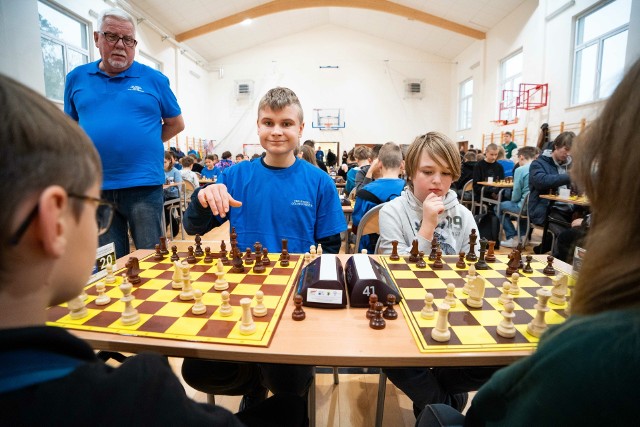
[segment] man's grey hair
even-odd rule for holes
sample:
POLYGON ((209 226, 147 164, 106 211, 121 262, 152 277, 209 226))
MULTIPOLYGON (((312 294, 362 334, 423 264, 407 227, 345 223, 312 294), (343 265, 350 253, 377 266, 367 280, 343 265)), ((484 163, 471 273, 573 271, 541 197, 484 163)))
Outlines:
POLYGON ((131 23, 133 27, 135 35, 136 29, 136 21, 131 15, 124 11, 120 9, 116 8, 110 8, 102 11, 97 21, 99 30, 102 30, 104 24, 105 18, 110 17, 122 21, 127 21, 131 23))

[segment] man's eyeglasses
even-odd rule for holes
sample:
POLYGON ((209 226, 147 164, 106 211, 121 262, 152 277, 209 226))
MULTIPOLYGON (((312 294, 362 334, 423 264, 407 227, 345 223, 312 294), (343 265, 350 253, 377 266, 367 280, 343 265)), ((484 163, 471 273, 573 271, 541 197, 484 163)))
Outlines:
MULTIPOLYGON (((113 219, 114 205, 107 201, 89 196, 70 193, 68 193, 68 197, 86 201, 92 202, 97 204, 96 215, 96 221, 98 229, 98 235, 104 234, 109 228, 113 219)), ((8 242, 12 245, 17 245, 24 234, 35 217, 37 216, 39 206, 37 203, 36 205, 8 242)))
POLYGON ((98 33, 102 34, 105 38, 110 44, 116 44, 120 40, 122 40, 125 46, 130 47, 134 47, 137 45, 137 41, 133 37, 127 36, 122 36, 122 37, 115 33, 109 32, 98 31, 98 33))

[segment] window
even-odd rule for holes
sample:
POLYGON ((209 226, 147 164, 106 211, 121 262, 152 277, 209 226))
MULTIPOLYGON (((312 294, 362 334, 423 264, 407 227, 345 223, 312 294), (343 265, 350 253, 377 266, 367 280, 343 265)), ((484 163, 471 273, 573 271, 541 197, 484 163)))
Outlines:
POLYGON ((459 90, 459 102, 458 125, 458 130, 470 129, 472 126, 472 110, 473 88, 473 79, 471 78, 461 82, 459 90))
POLYGON ((511 121, 515 119, 517 115, 517 100, 519 93, 519 86, 522 81, 523 57, 523 52, 520 50, 502 60, 500 68, 501 84, 500 83, 501 91, 500 95, 501 99, 499 119, 504 120, 511 121))
POLYGON ((598 8, 578 17, 576 21, 572 85, 572 105, 595 101, 609 97, 623 77, 631 6, 631 0, 617 0, 609 2, 598 8))
POLYGON ((41 34, 41 43, 44 67, 45 87, 45 93, 48 98, 57 101, 63 101, 65 75, 78 65, 89 63, 89 41, 88 24, 43 2, 38 2, 38 6, 41 34))
POLYGON ((159 71, 162 71, 162 67, 160 62, 156 61, 155 59, 148 55, 140 51, 139 51, 136 56, 136 61, 152 68, 159 71))

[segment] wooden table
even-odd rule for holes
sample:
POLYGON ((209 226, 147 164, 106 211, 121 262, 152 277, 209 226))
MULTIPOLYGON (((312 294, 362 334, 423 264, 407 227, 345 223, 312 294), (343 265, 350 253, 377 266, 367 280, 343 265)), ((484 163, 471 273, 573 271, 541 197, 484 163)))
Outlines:
MULTIPOLYGON (((71 330, 72 333, 89 342, 94 349, 138 353, 144 351, 154 351, 168 356, 187 357, 235 361, 355 367, 470 366, 507 365, 527 355, 531 351, 506 351, 428 354, 420 353, 400 309, 397 321, 388 321, 385 330, 372 330, 364 319, 366 309, 358 308, 334 309, 305 308, 306 320, 299 322, 292 320, 291 314, 295 306, 290 298, 269 348, 185 341, 177 340, 119 335, 107 333, 71 330)), ((141 258, 153 252, 149 250, 138 250, 130 255, 141 258)), ((569 265, 556 261, 557 268, 567 273, 572 270, 569 265)), ((194 242, 188 241, 176 243, 182 250, 194 242)), ((203 246, 219 247, 217 242, 203 242, 203 246)), ((117 261, 117 268, 123 267, 127 257, 117 261)), ((340 257, 344 264, 350 255, 341 253, 340 257)))
POLYGON ((482 213, 482 209, 483 203, 493 204, 499 207, 501 202, 504 189, 509 188, 513 188, 513 182, 512 180, 508 182, 506 181, 495 181, 491 182, 487 181, 480 181, 476 184, 482 185, 480 201, 479 202, 479 212, 477 213, 482 213), (498 195, 498 199, 496 200, 489 198, 484 198, 484 191, 486 187, 491 187, 500 188, 498 195))

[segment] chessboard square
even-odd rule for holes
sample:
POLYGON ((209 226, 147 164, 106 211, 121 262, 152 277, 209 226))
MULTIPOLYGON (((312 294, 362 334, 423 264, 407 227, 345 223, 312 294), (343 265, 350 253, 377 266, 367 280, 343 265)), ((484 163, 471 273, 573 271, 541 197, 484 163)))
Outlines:
POLYGON ((241 273, 227 273, 224 277, 225 280, 231 283, 239 283, 243 280, 246 275, 247 274, 241 273))
POLYGON ((142 270, 138 275, 142 278, 150 278, 150 279, 158 277, 161 274, 165 272, 163 270, 145 269, 147 270, 142 270))
POLYGON ((385 257, 385 262, 390 270, 393 271, 410 270, 411 268, 410 264, 408 264, 404 261, 403 260, 397 261, 392 261, 387 257, 386 259, 385 257))
POLYGON ((265 277, 263 283, 269 285, 286 285, 289 281, 291 277, 290 275, 284 276, 286 275, 270 275, 261 277, 265 277))
POLYGON ((140 330, 144 330, 143 326, 147 321, 153 317, 152 315, 148 314, 139 314, 140 318, 139 322, 135 324, 131 325, 124 325, 120 319, 119 319, 108 327, 113 328, 122 330, 122 329, 131 331, 140 330))
POLYGON ((166 331, 166 333, 196 337, 200 331, 209 320, 206 318, 182 317, 177 319, 166 331))
POLYGON ((500 278, 504 279, 504 272, 493 270, 477 270, 477 273, 483 277, 488 279, 491 278, 500 278))
POLYGON ((87 315, 79 319, 72 319, 69 312, 67 312, 68 314, 57 320, 58 322, 73 325, 81 325, 88 321, 100 313, 100 310, 87 308, 87 315))
POLYGON ((546 323, 550 325, 555 324, 563 323, 566 320, 562 313, 558 312, 558 311, 553 310, 553 309, 546 313, 545 318, 546 323))
POLYGON ((409 271, 394 271, 393 276, 397 279, 414 279, 416 278, 416 274, 412 271, 408 270, 409 271))
POLYGON ((139 268, 144 271, 152 269, 155 270, 165 270, 171 267, 171 264, 153 261, 149 260, 151 261, 140 261, 139 264, 139 268))
POLYGON ((435 327, 437 319, 437 310, 434 314, 434 317, 431 319, 426 319, 421 316, 421 310, 419 311, 413 312, 413 316, 414 316, 416 321, 419 328, 431 328, 435 327))
POLYGON ((456 334, 460 340, 463 345, 472 345, 495 344, 495 341, 489 332, 482 326, 453 326, 452 324, 451 328, 456 334))
POLYGON ((446 270, 442 269, 444 270, 436 270, 437 277, 441 278, 442 279, 459 279, 461 275, 457 272, 453 270, 446 270))
POLYGON ((419 281, 414 278, 408 279, 397 279, 396 277, 395 282, 399 288, 405 289, 410 288, 416 288, 423 289, 423 285, 419 281))
MULTIPOLYGON (((193 303, 189 302, 187 303, 169 302, 167 303, 163 303, 162 302, 163 306, 158 308, 156 314, 161 316, 178 317, 182 316, 192 308, 193 303)), ((160 302, 155 304, 161 304, 160 302)))
POLYGON ((205 294, 209 292, 215 292, 214 286, 214 282, 205 282, 200 281, 196 282, 192 282, 192 286, 194 289, 198 289, 200 290, 205 294))
POLYGON ((264 275, 252 274, 248 274, 242 279, 242 283, 251 284, 262 284, 268 276, 264 275))
MULTIPOLYGON (((143 324, 138 323, 137 331, 160 333, 165 333, 168 328, 176 321, 176 317, 168 317, 162 316, 154 315, 147 318, 143 324)), ((117 321, 113 326, 117 325, 122 326, 121 322, 117 321)), ((141 316, 150 316, 145 314, 141 316)))
POLYGON ((112 324, 121 317, 121 312, 115 312, 103 311, 98 314, 92 318, 84 322, 84 326, 99 327, 105 328, 112 324))
POLYGON ((419 269, 415 269, 417 270, 412 270, 415 277, 419 279, 436 278, 438 277, 437 273, 433 271, 429 270, 419 269))
POLYGON ((423 287, 428 290, 437 289, 445 289, 447 288, 447 284, 444 280, 440 279, 419 279, 418 281, 421 285, 423 287))
POLYGON ((403 296, 407 301, 412 300, 419 300, 419 304, 424 304, 424 298, 426 294, 426 291, 421 287, 419 288, 402 288, 401 292, 403 296))
POLYGON ((272 268, 270 275, 279 276, 284 276, 288 277, 292 274, 293 270, 293 268, 295 265, 291 260, 289 266, 290 267, 281 267, 279 263, 272 268))
POLYGON ((507 338, 502 336, 497 333, 497 326, 486 326, 486 331, 490 334, 497 344, 524 344, 532 342, 516 328, 515 336, 511 338, 507 338))
MULTIPOLYGON (((466 310, 462 310, 458 311, 450 311, 448 317, 450 325, 463 326, 479 326, 480 324, 477 318, 473 316, 470 312, 466 310)), ((457 303, 456 308, 459 308, 457 303)), ((461 308, 463 306, 460 304, 461 308)))
POLYGON ((60 306, 52 306, 47 309, 47 317, 48 321, 52 322, 56 322, 57 321, 61 318, 67 315, 69 312, 68 308, 60 306))
POLYGON ((241 322, 237 322, 234 327, 229 334, 227 338, 248 341, 261 341, 264 337, 268 324, 267 322, 264 322, 254 319, 255 328, 255 332, 250 335, 244 335, 240 333, 240 328, 241 322))
POLYGON ((201 275, 198 280, 200 282, 213 282, 217 279, 217 275, 213 272, 206 272, 201 275))
POLYGON ((210 292, 207 292, 203 293, 202 302, 206 305, 220 305, 222 301, 221 295, 221 291, 216 291, 212 289, 210 292))
POLYGON ((424 337, 428 347, 446 346, 450 346, 461 345, 462 343, 456 333, 452 328, 449 328, 451 335, 449 340, 445 342, 439 342, 434 340, 431 336, 431 332, 432 328, 419 328, 424 337))
POLYGON ((553 284, 550 276, 542 276, 540 277, 531 277, 530 279, 536 283, 538 287, 551 287, 553 284))
POLYGON ((532 335, 527 332, 527 328, 528 322, 524 324, 515 324, 517 331, 521 333, 529 342, 536 343, 539 341, 539 338, 532 335))
POLYGON ((155 278, 146 282, 145 284, 138 287, 137 289, 147 289, 158 290, 162 289, 168 284, 170 284, 171 279, 169 278, 168 280, 155 278))
MULTIPOLYGON (((404 298, 402 303, 407 305, 406 306, 410 312, 418 312, 418 317, 420 312, 424 306, 425 305, 423 297, 422 298, 414 299, 404 298)), ((405 290, 402 290, 402 292, 406 292, 406 288, 405 290)))
POLYGON ((242 312, 242 307, 238 305, 232 305, 232 314, 229 316, 222 316, 219 311, 220 309, 218 306, 215 311, 211 317, 211 319, 233 323, 241 320, 242 312))
POLYGON ((500 313, 499 311, 487 310, 480 311, 474 311, 469 313, 476 318, 481 325, 489 325, 496 326, 502 321, 504 317, 500 313))
MULTIPOLYGON (((280 296, 270 295, 265 295, 263 299, 263 304, 269 309, 275 309, 278 305, 279 301, 280 302, 281 298, 280 296)), ((257 305, 257 301, 255 298, 252 303, 252 307, 253 307, 257 305)))
POLYGON ((523 287, 533 287, 538 288, 541 286, 540 285, 537 281, 530 277, 526 277, 520 276, 519 280, 518 281, 518 286, 522 288, 523 287))
POLYGON ((524 295, 522 295, 522 291, 521 290, 521 294, 517 296, 515 296, 514 301, 515 304, 523 309, 528 310, 534 310, 534 306, 538 302, 537 298, 533 297, 528 297, 524 295))
POLYGON ((256 295, 254 294, 262 287, 259 285, 255 285, 249 284, 239 283, 230 293, 234 295, 243 295, 252 298, 256 295))
POLYGON ((285 284, 263 284, 260 288, 264 295, 276 296, 280 297, 286 292, 287 288, 285 284))
POLYGON ((157 291, 146 299, 150 301, 169 302, 175 299, 179 294, 181 290, 166 290, 162 289, 157 291))
POLYGON ((197 336, 209 337, 218 338, 223 338, 227 337, 231 331, 235 326, 239 318, 234 316, 230 317, 216 318, 214 314, 211 319, 205 319, 204 318, 205 322, 201 328, 197 333, 197 336))
POLYGON ((135 308, 137 309, 139 313, 152 314, 156 313, 166 305, 167 304, 163 302, 147 301, 143 301, 135 308))

